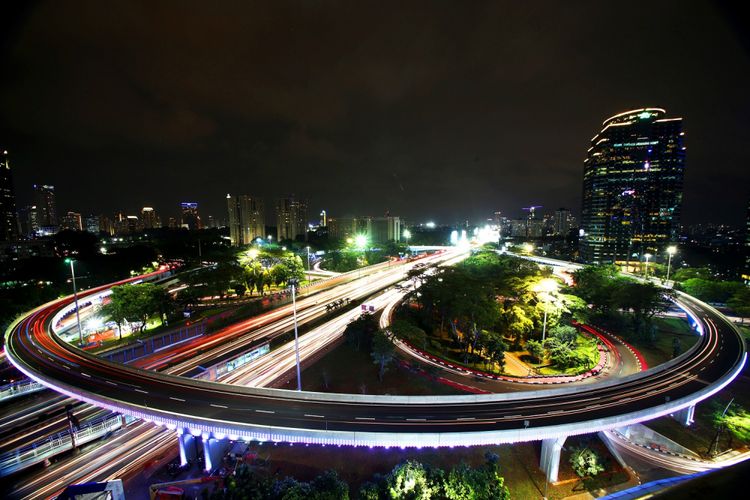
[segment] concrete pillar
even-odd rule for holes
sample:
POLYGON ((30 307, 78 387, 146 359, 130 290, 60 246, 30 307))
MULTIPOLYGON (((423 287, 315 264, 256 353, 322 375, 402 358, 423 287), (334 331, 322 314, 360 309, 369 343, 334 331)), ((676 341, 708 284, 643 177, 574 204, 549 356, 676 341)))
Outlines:
POLYGON ((674 418, 684 426, 687 427, 691 425, 694 421, 695 404, 688 407, 678 411, 672 414, 673 418, 674 418))
POLYGON ((218 439, 212 435, 204 434, 202 437, 204 453, 204 469, 209 472, 220 465, 229 442, 229 441, 221 435, 222 439, 218 439))
POLYGON ((190 461, 194 461, 196 458, 196 448, 195 437, 187 431, 183 433, 178 431, 177 435, 179 444, 180 460, 181 466, 187 465, 190 461))
POLYGON ((546 475, 548 481, 553 483, 558 481, 558 476, 560 457, 562 447, 566 439, 566 435, 562 437, 552 438, 542 440, 542 446, 540 463, 540 467, 546 475))

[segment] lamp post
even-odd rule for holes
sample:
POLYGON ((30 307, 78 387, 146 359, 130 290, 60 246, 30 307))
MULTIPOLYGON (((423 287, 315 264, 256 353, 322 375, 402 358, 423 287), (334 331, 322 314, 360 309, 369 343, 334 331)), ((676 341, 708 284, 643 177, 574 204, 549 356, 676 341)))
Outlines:
POLYGON ((310 246, 308 246, 306 247, 307 253, 307 271, 308 271, 307 276, 308 284, 310 281, 310 272, 311 268, 310 259, 310 246))
POLYGON ((542 336, 542 342, 544 342, 546 338, 546 329, 548 310, 547 306, 549 301, 548 299, 558 290, 558 283, 553 279, 547 278, 542 280, 534 287, 534 291, 537 292, 544 305, 543 329, 542 336))
POLYGON ((77 325, 79 334, 79 345, 83 345, 83 339, 80 319, 78 299, 76 281, 75 273, 74 268, 74 259, 70 258, 66 258, 65 262, 70 264, 70 268, 71 272, 75 306, 76 314, 77 325))
POLYGON ((666 252, 667 250, 668 258, 668 265, 666 277, 666 282, 670 281, 669 280, 671 267, 671 261, 673 256, 676 252, 677 251, 677 247, 673 245, 668 247, 667 246, 666 252))
POLYGON ((293 303, 293 322, 294 326, 295 348, 296 363, 297 381, 297 390, 301 392, 301 379, 300 362, 299 353, 298 330, 297 323, 296 300, 296 293, 297 279, 290 279, 289 283, 291 287, 293 303))
POLYGON ((646 260, 645 265, 645 278, 648 279, 648 269, 649 261, 652 256, 650 253, 645 253, 644 256, 646 260))

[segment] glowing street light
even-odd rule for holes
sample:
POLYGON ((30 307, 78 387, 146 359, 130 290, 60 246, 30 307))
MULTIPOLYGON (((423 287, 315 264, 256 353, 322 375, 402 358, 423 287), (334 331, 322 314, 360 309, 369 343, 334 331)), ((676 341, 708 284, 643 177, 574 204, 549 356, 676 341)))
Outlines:
POLYGON ((308 282, 310 282, 310 272, 311 268, 310 261, 310 246, 308 246, 306 247, 307 253, 307 269, 308 273, 307 278, 308 282))
POLYGON ((645 277, 648 278, 648 269, 649 261, 652 256, 650 253, 646 253, 645 255, 644 253, 645 263, 645 277))
POLYGON ((556 280, 549 278, 547 278, 540 281, 532 290, 537 293, 544 304, 544 312, 543 327, 542 342, 544 342, 546 335, 547 313, 548 315, 547 306, 551 297, 558 292, 558 284, 556 280))
POLYGON ((527 253, 532 253, 534 249, 534 247, 533 245, 529 243, 525 243, 522 248, 523 248, 523 251, 527 253))
POLYGON ((668 247, 667 246, 666 251, 668 255, 668 265, 666 277, 666 280, 668 283, 670 274, 671 266, 671 261, 673 256, 677 251, 677 247, 673 245, 668 247))
POLYGON ((354 237, 354 243, 357 249, 361 250, 365 250, 367 248, 368 244, 368 239, 367 235, 363 234, 359 234, 354 237))
POLYGON ((79 344, 83 346, 83 334, 80 319, 78 298, 75 273, 74 268, 74 259, 70 258, 66 258, 64 263, 69 263, 70 265, 71 272, 75 306, 77 324, 79 335, 79 344))

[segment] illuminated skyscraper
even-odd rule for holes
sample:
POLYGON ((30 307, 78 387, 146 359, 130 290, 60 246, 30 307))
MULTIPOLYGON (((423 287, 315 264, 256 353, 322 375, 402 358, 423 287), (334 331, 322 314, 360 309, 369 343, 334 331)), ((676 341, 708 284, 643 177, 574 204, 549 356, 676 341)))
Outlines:
POLYGON ((54 186, 50 185, 35 185, 33 186, 34 192, 34 202, 37 212, 36 218, 41 233, 51 234, 57 231, 58 221, 56 209, 55 190, 54 186))
POLYGON ((159 228, 161 227, 161 223, 159 218, 155 211, 152 207, 143 207, 141 213, 141 223, 146 230, 150 229, 159 228))
POLYGON ((554 215, 553 224, 553 231, 555 235, 562 236, 567 236, 570 231, 572 223, 572 218, 570 210, 566 208, 560 208, 555 211, 554 215))
POLYGON ((235 246, 250 244, 255 238, 265 238, 265 218, 264 205, 262 200, 258 198, 246 195, 237 195, 233 196, 227 193, 227 204, 231 244, 235 246))
POLYGON ((8 152, 3 150, 0 159, 0 241, 12 241, 17 239, 18 233, 18 221, 16 211, 16 205, 12 175, 10 164, 8 158, 8 152))
POLYGON ((621 113, 604 121, 602 130, 593 137, 584 166, 581 253, 582 259, 588 263, 602 263, 625 262, 649 253, 659 256, 668 244, 677 240, 681 211, 685 162, 684 132, 682 132, 682 118, 667 118, 665 109, 645 108, 621 113))
POLYGON ((307 235, 307 202, 293 199, 293 197, 278 199, 276 208, 277 214, 277 241, 287 240, 306 239, 307 235))
POLYGON ((186 229, 193 230, 201 229, 202 227, 200 217, 198 213, 198 203, 194 202, 184 202, 180 204, 181 210, 181 226, 186 229))
POLYGON ((81 214, 71 211, 62 217, 60 228, 62 230, 81 231, 83 230, 81 214))

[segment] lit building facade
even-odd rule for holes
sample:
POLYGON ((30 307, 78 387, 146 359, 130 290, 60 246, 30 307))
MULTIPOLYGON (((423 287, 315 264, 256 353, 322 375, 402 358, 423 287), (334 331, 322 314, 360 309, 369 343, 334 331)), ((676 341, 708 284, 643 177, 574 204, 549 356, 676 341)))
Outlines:
POLYGON ((684 133, 682 129, 682 118, 667 118, 665 110, 658 108, 645 108, 621 113, 604 121, 602 130, 593 138, 584 165, 583 196, 580 249, 581 258, 588 263, 605 263, 626 262, 649 253, 659 255, 668 244, 677 240, 681 213, 685 159, 684 133))
POLYGON ((555 211, 554 215, 553 224, 553 234, 560 236, 567 236, 571 229, 572 228, 573 220, 570 209, 564 208, 560 208, 555 211))
POLYGON ((277 221, 277 241, 303 239, 307 238, 307 201, 295 200, 293 197, 277 199, 276 209, 277 221))
POLYGON ((8 157, 8 151, 3 150, 0 159, 0 241, 15 241, 18 237, 18 220, 16 210, 16 204, 12 173, 8 157))
POLYGON ((145 230, 160 228, 161 226, 161 222, 155 210, 151 207, 143 207, 141 211, 141 216, 140 220, 145 230))
POLYGON ((197 230, 202 228, 201 221, 198 211, 198 203, 194 202, 183 202, 180 204, 181 212, 181 227, 190 230, 197 230))
POLYGON ((83 229, 81 213, 71 212, 67 212, 66 216, 63 216, 61 221, 60 228, 61 230, 82 231, 83 229))
POLYGON ((386 216, 384 217, 337 217, 328 219, 328 231, 331 238, 343 240, 354 236, 360 234, 366 235, 371 244, 380 244, 389 241, 400 242, 403 225, 401 219, 397 216, 386 216))
POLYGON ((265 213, 263 200, 249 195, 237 195, 233 196, 227 193, 227 203, 230 234, 230 238, 232 246, 246 245, 250 244, 255 238, 265 238, 265 213))
POLYGON ((34 194, 34 202, 37 212, 36 217, 40 232, 44 234, 52 234, 57 231, 58 222, 56 206, 55 189, 53 185, 35 185, 33 186, 34 194))

